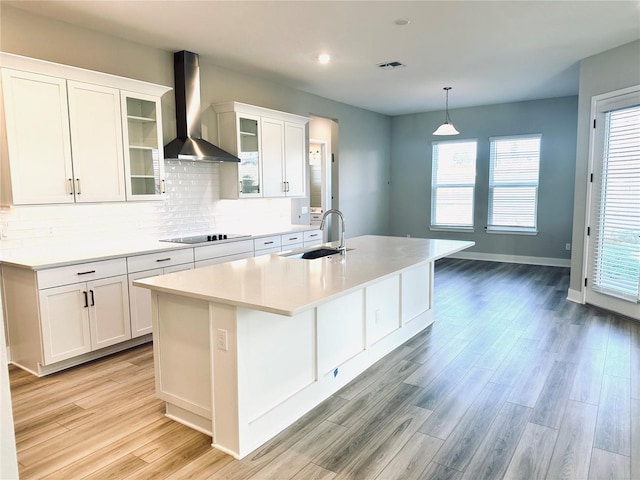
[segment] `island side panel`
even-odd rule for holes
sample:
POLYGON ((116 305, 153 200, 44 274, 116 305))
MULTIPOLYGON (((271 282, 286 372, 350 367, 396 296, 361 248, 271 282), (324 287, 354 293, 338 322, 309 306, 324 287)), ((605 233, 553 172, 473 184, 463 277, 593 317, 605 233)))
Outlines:
POLYGON ((242 457, 274 436, 313 407, 316 402, 309 400, 309 394, 317 398, 317 391, 316 354, 316 333, 315 308, 293 316, 289 316, 238 308, 237 313, 238 343, 238 398, 240 447, 239 451, 242 457))
POLYGON ((167 402, 167 416, 204 433, 212 435, 212 375, 210 346, 209 303, 171 294, 158 294, 154 292, 152 306, 154 337, 154 362, 157 397, 167 402))
POLYGON ((401 274, 401 314, 402 324, 405 324, 419 317, 419 315, 433 308, 433 291, 434 261, 427 264, 421 265, 406 271, 401 274))
POLYGON ((240 354, 237 323, 238 307, 212 302, 210 306, 211 342, 213 377, 213 446, 218 449, 240 459, 240 439, 239 398, 241 394, 241 388, 238 381, 238 360, 240 354))

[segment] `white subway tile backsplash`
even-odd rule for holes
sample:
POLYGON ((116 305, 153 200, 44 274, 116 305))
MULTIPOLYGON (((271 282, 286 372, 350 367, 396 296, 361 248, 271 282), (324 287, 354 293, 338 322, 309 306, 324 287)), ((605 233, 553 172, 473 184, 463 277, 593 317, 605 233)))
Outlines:
POLYGON ((77 240, 93 238, 97 235, 106 240, 135 235, 160 238, 225 230, 231 232, 234 227, 251 225, 290 224, 291 201, 285 198, 275 199, 220 200, 219 195, 219 164, 202 162, 165 161, 167 195, 163 201, 62 205, 0 207, 0 246, 3 251, 47 244, 52 238, 77 240))

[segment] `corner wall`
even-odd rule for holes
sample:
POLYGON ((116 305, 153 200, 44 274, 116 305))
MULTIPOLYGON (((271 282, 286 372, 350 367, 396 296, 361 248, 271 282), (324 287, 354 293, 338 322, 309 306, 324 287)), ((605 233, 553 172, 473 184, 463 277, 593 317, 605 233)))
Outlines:
POLYGON ((640 40, 585 58, 581 63, 577 128, 577 140, 575 164, 575 184, 573 226, 573 249, 571 260, 570 293, 572 299, 578 300, 582 292, 585 273, 583 269, 584 246, 586 231, 586 220, 589 171, 589 146, 592 122, 591 115, 591 100, 593 96, 640 84, 640 40))
POLYGON ((391 212, 391 231, 392 235, 438 238, 448 238, 477 242, 465 256, 472 258, 558 265, 568 265, 570 252, 564 246, 571 241, 571 230, 576 140, 577 96, 565 97, 450 110, 451 119, 461 134, 450 137, 435 137, 431 134, 443 120, 445 112, 432 112, 392 117, 391 212), (490 234, 484 231, 487 222, 490 137, 542 133, 538 213, 538 235, 490 234), (474 211, 475 232, 430 231, 432 160, 432 141, 477 139, 476 183, 474 211))

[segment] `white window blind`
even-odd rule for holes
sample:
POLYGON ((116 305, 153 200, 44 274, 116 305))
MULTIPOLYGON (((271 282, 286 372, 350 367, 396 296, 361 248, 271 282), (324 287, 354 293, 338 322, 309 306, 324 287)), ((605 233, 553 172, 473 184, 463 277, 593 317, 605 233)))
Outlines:
POLYGON ((537 232, 537 209, 541 134, 523 136, 495 137, 490 139, 490 158, 489 203, 487 230, 517 232, 537 232))
POLYGON ((606 112, 605 119, 601 177, 597 186, 600 199, 600 207, 597 212, 596 249, 593 259, 594 263, 594 280, 593 290, 627 300, 635 302, 639 301, 640 265, 640 105, 606 112))
POLYGON ((439 228, 450 228, 473 229, 473 223, 475 179, 476 175, 476 141, 433 142, 432 164, 431 226, 439 228))

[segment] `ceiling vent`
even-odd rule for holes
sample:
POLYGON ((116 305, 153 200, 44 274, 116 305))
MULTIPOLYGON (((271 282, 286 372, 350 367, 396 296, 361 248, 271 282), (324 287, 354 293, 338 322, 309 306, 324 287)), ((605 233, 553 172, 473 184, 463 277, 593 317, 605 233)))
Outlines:
POLYGON ((391 70, 403 67, 407 66, 406 65, 398 61, 393 61, 391 62, 386 62, 378 64, 376 65, 380 68, 386 70, 391 70))

